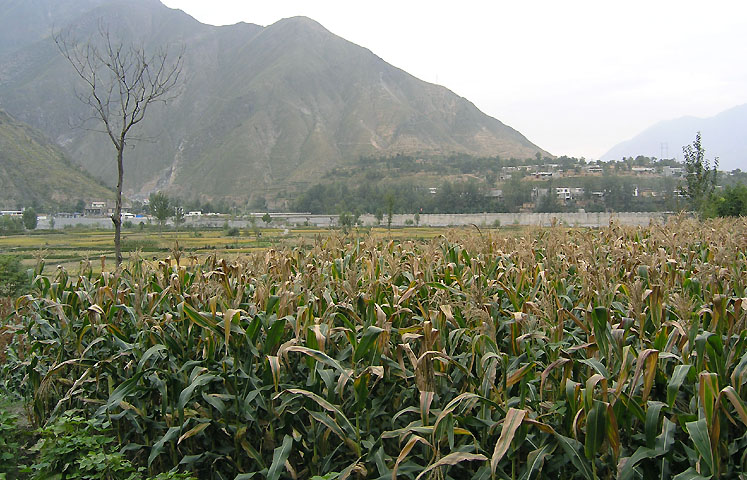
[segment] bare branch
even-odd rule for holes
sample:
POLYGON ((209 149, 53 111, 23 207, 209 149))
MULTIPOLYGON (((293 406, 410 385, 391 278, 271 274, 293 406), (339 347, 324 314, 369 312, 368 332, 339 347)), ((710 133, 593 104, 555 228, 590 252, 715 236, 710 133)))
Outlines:
POLYGON ((121 261, 120 241, 121 221, 121 197, 123 177, 123 160, 125 145, 136 138, 130 135, 132 128, 144 120, 148 106, 155 102, 164 102, 177 96, 183 66, 184 48, 174 58, 169 53, 168 49, 160 49, 151 55, 147 54, 144 46, 126 45, 114 38, 107 26, 100 22, 98 28, 98 36, 82 44, 69 33, 55 32, 53 38, 59 50, 72 66, 78 77, 82 80, 83 92, 76 90, 76 95, 82 103, 90 108, 96 119, 100 121, 116 150, 118 175, 116 207, 112 220, 115 226, 115 248, 118 266, 121 261))

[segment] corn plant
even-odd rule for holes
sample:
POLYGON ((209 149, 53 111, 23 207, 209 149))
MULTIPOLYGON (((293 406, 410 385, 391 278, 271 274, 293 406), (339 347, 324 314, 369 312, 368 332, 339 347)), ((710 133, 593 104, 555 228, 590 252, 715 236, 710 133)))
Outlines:
POLYGON ((26 395, 36 424, 46 424, 73 409, 111 424, 117 441, 132 463, 154 474, 180 468, 203 478, 585 478, 732 478, 747 468, 747 297, 747 225, 744 220, 715 220, 704 223, 681 218, 666 225, 635 228, 612 224, 605 229, 530 229, 508 236, 450 231, 430 241, 395 241, 378 237, 333 236, 282 250, 269 250, 240 260, 173 258, 156 263, 135 259, 120 270, 94 275, 84 265, 76 276, 61 269, 54 277, 36 276, 33 294, 18 299, 13 352, 4 368, 4 382, 26 395))

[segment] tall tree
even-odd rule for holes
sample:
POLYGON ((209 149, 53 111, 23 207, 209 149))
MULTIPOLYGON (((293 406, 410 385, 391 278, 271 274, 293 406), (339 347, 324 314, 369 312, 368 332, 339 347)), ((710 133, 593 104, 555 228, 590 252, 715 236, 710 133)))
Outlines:
POLYGON ((171 202, 167 195, 162 192, 151 193, 149 200, 149 206, 151 214, 155 217, 159 224, 159 235, 163 225, 168 218, 172 215, 171 202))
POLYGON ((692 145, 687 145, 683 147, 684 161, 686 172, 685 178, 686 182, 685 189, 685 193, 688 199, 691 210, 703 214, 708 203, 715 188, 717 180, 718 156, 714 160, 712 169, 709 161, 705 156, 705 150, 702 146, 701 141, 701 133, 697 132, 695 140, 692 145))
POLYGON ((25 208, 22 215, 22 219, 24 226, 27 230, 32 230, 36 229, 37 225, 37 214, 34 208, 25 208))
POLYGON ((166 47, 149 54, 142 45, 126 44, 112 35, 107 27, 100 22, 97 35, 82 43, 69 34, 55 33, 54 40, 59 50, 72 66, 82 81, 82 90, 76 90, 79 100, 93 111, 95 120, 99 121, 114 146, 118 173, 115 210, 111 217, 115 230, 115 253, 117 266, 122 262, 121 245, 123 164, 125 146, 133 140, 133 127, 142 122, 150 105, 156 102, 167 102, 178 94, 183 65, 183 50, 173 56, 166 47))

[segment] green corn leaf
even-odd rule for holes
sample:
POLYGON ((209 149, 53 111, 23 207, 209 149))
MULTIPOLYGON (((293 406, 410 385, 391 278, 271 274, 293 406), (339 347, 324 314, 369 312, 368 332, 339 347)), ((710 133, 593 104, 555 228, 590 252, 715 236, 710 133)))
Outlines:
POLYGON ((209 404, 215 408, 222 415, 224 415, 226 411, 226 405, 218 395, 212 394, 207 394, 203 392, 201 395, 204 400, 209 404))
POLYGON ((127 396, 138 390, 138 383, 144 372, 137 372, 135 375, 121 384, 114 390, 105 404, 96 411, 96 416, 100 416, 105 412, 114 407, 119 405, 127 396))
POLYGON ((302 395, 312 400, 324 409, 335 414, 340 422, 343 428, 351 437, 356 438, 355 434, 356 430, 344 414, 335 406, 315 393, 301 389, 287 389, 282 393, 289 394, 302 395))
POLYGON ((658 452, 654 449, 641 446, 636 450, 632 456, 621 458, 618 463, 618 469, 617 480, 631 480, 636 472, 635 467, 641 460, 645 459, 654 458, 662 453, 658 452))
POLYGON ((692 365, 677 365, 667 386, 667 403, 669 407, 673 407, 678 392, 687 377, 687 376, 692 369, 692 365))
POLYGON ((218 327, 216 322, 211 318, 199 312, 193 307, 186 302, 182 302, 180 305, 185 315, 194 323, 202 327, 215 333, 220 335, 222 333, 218 327))
POLYGON ((163 351, 166 351, 168 356, 168 349, 165 345, 161 344, 157 344, 149 348, 143 355, 138 363, 138 370, 142 370, 143 367, 151 357, 163 351))
POLYGON ((593 407, 587 416, 586 423, 585 450, 586 457, 590 460, 593 460, 599 448, 602 444, 606 436, 607 424, 607 409, 605 404, 595 399, 593 407))
POLYGON ((271 295, 267 300, 267 302, 265 311, 268 316, 276 312, 279 303, 280 297, 276 295, 271 295))
POLYGON ((707 474, 711 475, 714 471, 714 460, 712 451, 710 438, 708 434, 708 429, 705 417, 698 420, 686 423, 686 427, 700 458, 707 468, 707 474))
POLYGON ((599 374, 608 379, 611 378, 605 366, 598 360, 594 358, 590 358, 588 359, 583 359, 579 362, 587 365, 591 367, 599 374))
POLYGON ((278 480, 284 469, 284 465, 290 454, 292 449, 293 439, 292 435, 285 435, 281 446, 279 446, 274 449, 272 462, 268 470, 267 476, 267 480, 278 480))
POLYGON ((526 469, 520 480, 534 480, 540 477, 545 459, 548 455, 551 455, 555 448, 554 446, 547 444, 539 448, 530 452, 527 457, 526 464, 526 469))
POLYGON ((272 323, 267 332, 264 347, 264 353, 267 354, 271 353, 279 343, 282 338, 286 325, 287 317, 282 317, 284 318, 277 319, 272 323))
POLYGON ((317 412, 307 409, 307 411, 311 417, 325 426, 330 430, 342 440, 344 441, 348 438, 343 431, 339 424, 332 418, 324 412, 317 412))
POLYGON ((555 432, 555 437, 563 450, 570 459, 575 468, 582 474, 585 479, 590 480, 594 480, 594 476, 590 465, 583 457, 580 453, 582 447, 581 443, 574 439, 566 437, 555 432))
POLYGON ((714 478, 711 476, 704 476, 700 474, 691 466, 689 469, 673 477, 673 480, 708 480, 714 478))
POLYGON ((678 425, 665 417, 662 423, 662 430, 660 435, 656 437, 656 443, 655 447, 658 452, 663 454, 669 452, 674 444, 676 429, 678 425))
POLYGON ((649 402, 648 408, 646 412, 645 432, 646 438, 646 448, 654 448, 656 436, 659 431, 658 425, 661 411, 664 406, 663 402, 649 402))
POLYGON ((379 335, 384 329, 371 325, 366 330, 363 336, 357 346, 356 345, 353 361, 357 362, 363 358, 367 354, 374 344, 379 335))
POLYGON ((209 374, 201 374, 196 377, 189 386, 183 389, 179 396, 178 407, 179 409, 183 409, 191 398, 195 389, 208 383, 214 380, 220 378, 215 375, 209 374))
POLYGON ((611 338, 610 334, 609 313, 607 308, 602 306, 596 306, 592 312, 592 318, 596 342, 604 358, 607 358, 609 353, 609 346, 611 338))
POLYGON ((162 453, 167 443, 176 439, 180 432, 181 428, 177 426, 174 426, 169 428, 165 435, 154 444, 151 450, 148 460, 148 466, 150 466, 155 459, 162 453))
POLYGON ((345 370, 338 361, 328 356, 328 355, 321 351, 302 346, 297 345, 293 345, 284 350, 287 352, 297 352, 302 353, 311 357, 318 361, 327 365, 331 367, 340 372, 345 372, 345 370))

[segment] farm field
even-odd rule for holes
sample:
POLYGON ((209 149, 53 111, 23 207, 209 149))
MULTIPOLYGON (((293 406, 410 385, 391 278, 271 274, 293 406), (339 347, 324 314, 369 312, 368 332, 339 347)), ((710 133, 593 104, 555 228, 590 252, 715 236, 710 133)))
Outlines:
MULTIPOLYGON (((177 243, 184 256, 192 256, 199 260, 213 254, 230 259, 271 248, 281 248, 311 242, 334 234, 338 231, 327 228, 297 227, 292 229, 278 228, 263 228, 259 237, 250 229, 237 229, 237 234, 228 236, 224 229, 207 229, 180 231, 166 230, 161 233, 154 229, 141 231, 137 229, 122 230, 123 257, 135 255, 150 260, 154 258, 161 260, 171 255, 177 243)), ((25 235, 0 236, 0 254, 19 256, 26 267, 33 268, 40 259, 44 259, 44 274, 52 274, 59 265, 71 272, 78 272, 82 262, 97 272, 101 271, 101 257, 105 257, 104 270, 114 266, 113 232, 106 229, 68 229, 61 231, 41 231, 25 235)), ((355 236, 377 235, 400 239, 427 240, 446 232, 445 228, 409 227, 392 229, 390 233, 385 227, 351 229, 348 235, 355 236)), ((520 231, 520 227, 503 227, 503 232, 520 231)))
MULTIPOLYGON (((2 336, 7 345, 0 366, 0 392, 27 405, 28 419, 42 440, 29 450, 33 478, 47 478, 64 465, 82 478, 175 478, 179 475, 221 479, 284 478, 536 479, 739 478, 747 467, 747 221, 730 219, 699 221, 679 217, 662 226, 585 229, 451 230, 409 229, 345 235, 309 230, 263 233, 261 246, 254 238, 209 236, 178 239, 185 252, 160 250, 133 256, 119 273, 75 261, 74 268, 55 268, 35 278, 32 294, 16 301, 17 312, 3 319, 2 336), (95 445, 101 452, 98 465, 71 460, 75 447, 95 445)), ((49 235, 48 251, 106 252, 110 233, 56 240, 49 235)))

